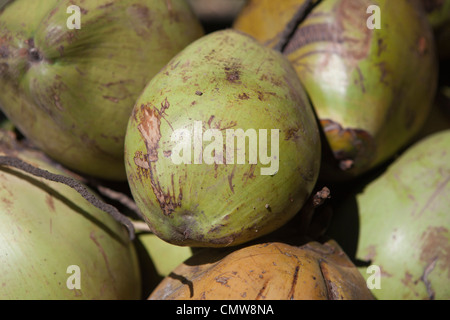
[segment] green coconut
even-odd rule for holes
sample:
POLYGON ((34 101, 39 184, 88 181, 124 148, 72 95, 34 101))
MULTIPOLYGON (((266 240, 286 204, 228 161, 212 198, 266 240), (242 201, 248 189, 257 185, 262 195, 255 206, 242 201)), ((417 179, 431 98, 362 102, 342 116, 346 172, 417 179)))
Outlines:
POLYGON ((450 211, 450 129, 430 135, 412 146, 375 179, 362 187, 361 191, 350 197, 337 208, 328 235, 335 238, 343 248, 360 266, 360 271, 370 283, 374 284, 372 292, 379 299, 450 299, 450 211), (377 273, 367 269, 371 264, 379 268, 377 273))
MULTIPOLYGON (((98 300, 121 299, 140 299, 142 291, 141 286, 141 278, 136 251, 133 243, 123 226, 106 213, 90 204, 75 190, 63 184, 38 178, 23 171, 9 166, 0 166, 0 300, 51 300, 94 299, 98 300)), ((17 158, 40 169, 56 174, 72 177, 68 172, 39 152, 19 145, 10 134, 0 131, 0 156, 17 158)))
POLYGON ((324 180, 340 180, 358 177, 384 163, 409 144, 421 128, 431 108, 436 91, 438 77, 437 56, 432 29, 419 0, 397 0, 325 0, 321 1, 287 0, 280 4, 270 0, 250 0, 235 22, 234 28, 250 34, 266 45, 281 50, 293 64, 310 98, 324 131, 326 149, 322 175, 324 180))
POLYGON ((299 211, 311 193, 319 174, 321 141, 314 114, 295 71, 282 55, 257 43, 253 38, 230 29, 212 33, 194 42, 178 55, 151 80, 137 102, 130 118, 125 141, 125 162, 130 189, 151 230, 165 241, 178 245, 197 246, 221 246, 236 245, 271 232, 287 222, 299 211))
POLYGON ((137 98, 149 80, 176 54, 188 44, 204 34, 202 28, 185 1, 143 0, 92 0, 88 1, 58 0, 35 1, 31 0, 15 0, 10 2, 0 12, 0 107, 7 116, 28 139, 58 162, 78 172, 106 179, 126 180, 123 157, 124 138, 129 115, 137 98))

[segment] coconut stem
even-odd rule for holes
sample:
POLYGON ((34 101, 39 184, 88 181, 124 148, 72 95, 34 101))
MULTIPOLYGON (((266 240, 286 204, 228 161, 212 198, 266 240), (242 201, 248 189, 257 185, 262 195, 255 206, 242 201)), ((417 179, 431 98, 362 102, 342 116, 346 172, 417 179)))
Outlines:
POLYGON ((316 6, 323 0, 306 0, 300 7, 288 23, 284 29, 281 34, 278 42, 273 49, 282 53, 289 42, 298 26, 302 23, 315 6, 316 6))
POLYGON ((145 221, 145 219, 139 208, 136 204, 132 198, 123 193, 104 186, 98 182, 93 180, 89 180, 87 185, 92 185, 101 195, 119 203, 126 209, 129 210, 137 216, 141 220, 145 221))
POLYGON ((131 221, 125 216, 118 211, 115 207, 100 200, 78 181, 72 178, 65 176, 52 173, 42 169, 37 168, 17 158, 8 156, 0 156, 0 166, 8 166, 16 168, 30 174, 47 180, 64 184, 75 190, 86 200, 99 209, 109 214, 117 221, 126 227, 129 233, 129 237, 131 241, 134 240, 135 236, 134 227, 131 221))

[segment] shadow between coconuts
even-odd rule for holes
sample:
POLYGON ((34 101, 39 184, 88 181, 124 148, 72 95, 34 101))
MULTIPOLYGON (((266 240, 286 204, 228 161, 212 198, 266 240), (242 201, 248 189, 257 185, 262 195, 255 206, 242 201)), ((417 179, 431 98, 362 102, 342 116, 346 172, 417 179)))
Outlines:
MULTIPOLYGON (((193 256, 184 263, 192 266, 217 262, 232 252, 253 245, 271 242, 282 242, 294 246, 301 246, 311 241, 319 241, 319 239, 324 233, 329 223, 331 216, 331 208, 327 205, 322 205, 330 198, 330 193, 328 188, 325 187, 320 189, 312 194, 303 208, 288 222, 285 225, 269 234, 239 245, 230 247, 214 248, 198 248, 192 247, 193 252, 193 256), (208 252, 208 254, 196 254, 202 252, 208 252)), ((172 278, 178 275, 172 274, 172 278)))

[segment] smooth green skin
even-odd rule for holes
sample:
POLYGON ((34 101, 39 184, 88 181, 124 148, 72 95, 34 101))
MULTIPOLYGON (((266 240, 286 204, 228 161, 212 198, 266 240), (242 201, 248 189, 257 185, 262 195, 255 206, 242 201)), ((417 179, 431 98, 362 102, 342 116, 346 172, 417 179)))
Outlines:
MULTIPOLYGON (((0 300, 19 300, 37 299, 42 300, 141 299, 141 278, 136 251, 124 228, 106 213, 96 208, 85 200, 74 190, 64 185, 34 177, 16 169, 0 167, 0 300), (67 273, 67 268, 72 265, 77 265, 80 269, 81 289, 68 289, 66 282, 75 273, 67 273)), ((58 174, 68 174, 35 151, 22 150, 11 154, 37 167, 58 174)), ((0 155, 4 155, 4 144, 1 138, 0 155)))
POLYGON ((176 54, 191 42, 203 35, 203 29, 184 1, 144 0, 93 0, 89 1, 57 0, 36 1, 32 0, 15 0, 6 6, 0 14, 0 107, 25 136, 57 161, 78 172, 106 179, 126 180, 123 157, 123 145, 128 118, 137 98, 149 80, 176 54), (81 29, 70 29, 65 25, 71 14, 65 11, 70 4, 78 5, 81 10, 81 29), (44 58, 40 61, 31 61, 28 52, 30 48, 28 39, 33 39, 35 47, 44 58))
MULTIPOLYGON (((125 142, 125 157, 128 181, 135 200, 152 231, 167 242, 184 246, 218 246, 237 245, 268 233, 283 225, 298 212, 311 192, 317 179, 320 163, 320 139, 314 115, 300 82, 288 61, 279 54, 258 44, 254 39, 233 30, 225 30, 210 34, 194 42, 178 55, 152 79, 137 102, 129 122, 125 142), (224 142, 227 128, 248 130, 279 129, 279 171, 272 176, 260 174, 261 162, 250 166, 247 154, 245 164, 187 164, 175 165, 167 154, 176 144, 170 140, 173 130, 185 128, 192 132, 194 121, 203 121, 204 130, 211 128, 222 129, 224 142), (147 142, 138 127, 142 126, 154 128, 150 134, 159 146, 148 151, 147 142), (173 212, 166 210, 170 204, 175 208, 173 212), (154 153, 152 162, 148 154, 154 153), (158 119, 158 126, 153 122, 158 119), (152 112, 153 117, 147 117, 152 112)), ((207 147, 210 142, 204 142, 203 147, 207 147)))
MULTIPOLYGON (((427 137, 412 146, 383 173, 365 186, 363 190, 351 197, 338 207, 328 234, 337 240, 350 257, 381 267, 381 289, 372 289, 373 294, 379 299, 427 299, 432 298, 446 300, 450 299, 450 265, 449 261, 450 245, 450 129, 427 137)), ((366 279, 371 276, 365 266, 359 269, 366 279)))
POLYGON ((335 39, 344 38, 343 43, 328 41, 314 41, 289 54, 288 57, 295 67, 321 121, 332 120, 344 129, 365 131, 371 139, 354 139, 355 134, 348 134, 346 139, 340 142, 341 131, 337 132, 324 126, 325 133, 335 157, 338 161, 349 159, 354 161, 352 167, 344 172, 334 165, 330 165, 329 171, 323 174, 323 178, 327 180, 356 177, 383 163, 408 144, 421 128, 431 108, 437 85, 437 61, 432 30, 417 1, 399 0, 394 1, 386 0, 360 1, 344 0, 327 0, 321 2, 301 25, 300 29, 311 25, 328 24, 335 39), (366 21, 372 15, 365 13, 369 5, 378 5, 381 13, 381 29, 370 30, 366 25, 366 21), (342 23, 343 31, 335 26, 342 23))

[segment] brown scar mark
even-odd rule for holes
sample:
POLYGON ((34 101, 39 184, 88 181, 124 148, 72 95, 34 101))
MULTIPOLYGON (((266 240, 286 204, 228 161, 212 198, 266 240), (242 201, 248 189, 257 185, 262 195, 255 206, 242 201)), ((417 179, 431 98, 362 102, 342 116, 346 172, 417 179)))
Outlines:
POLYGON ((156 170, 150 166, 149 170, 150 174, 150 182, 152 189, 161 208, 165 216, 167 216, 174 212, 176 208, 181 207, 181 203, 183 196, 181 185, 181 182, 179 189, 178 197, 176 196, 174 178, 174 174, 171 175, 171 191, 169 187, 167 191, 168 192, 164 192, 161 186, 159 181, 155 178, 156 174, 154 174, 156 170))
POLYGON ((158 180, 155 179, 153 173, 154 169, 150 167, 150 175, 151 185, 154 193, 159 203, 162 210, 165 215, 169 215, 174 212, 176 208, 181 206, 181 201, 183 197, 181 186, 181 183, 179 190, 178 199, 176 196, 174 180, 174 174, 171 175, 171 182, 172 190, 169 189, 165 194, 158 180))
POLYGON ((290 300, 294 300, 295 293, 295 289, 298 279, 299 270, 300 268, 298 264, 295 269, 292 281, 291 288, 289 292, 288 296, 290 300))
POLYGON ((166 4, 168 11, 172 11, 172 5, 171 0, 166 0, 166 4))
POLYGON ((385 44, 383 39, 381 38, 379 38, 378 41, 378 51, 377 56, 379 57, 385 50, 386 52, 387 46, 386 44, 385 44))
POLYGON ((53 9, 49 12, 49 13, 46 20, 48 21, 53 15, 54 17, 54 14, 58 11, 58 7, 57 7, 53 9))
POLYGON ((53 98, 54 98, 55 106, 56 106, 58 110, 63 111, 63 108, 61 104, 59 95, 54 95, 53 98))
POLYGON ((448 177, 438 185, 432 194, 428 199, 425 205, 421 210, 418 215, 419 216, 421 216, 429 207, 438 196, 444 191, 445 191, 445 188, 450 181, 450 176, 448 177))
POLYGON ((230 122, 224 126, 223 127, 221 121, 218 122, 220 123, 216 123, 215 128, 215 129, 219 129, 218 130, 222 131, 233 128, 234 127, 236 127, 237 123, 238 122, 232 121, 230 122))
POLYGON ((86 74, 87 73, 83 71, 77 67, 75 67, 75 69, 81 76, 85 76, 86 74))
POLYGON ((256 168, 256 164, 251 164, 250 167, 249 171, 244 173, 243 177, 244 185, 245 186, 249 179, 254 179, 256 177, 254 173, 256 168))
POLYGON ((170 63, 169 66, 171 67, 171 71, 172 70, 176 69, 179 65, 181 61, 177 61, 176 65, 174 61, 170 63))
POLYGON ((143 38, 147 38, 151 34, 150 32, 153 22, 153 20, 151 16, 151 12, 148 7, 140 4, 133 4, 127 8, 128 13, 131 17, 132 26, 134 30, 137 35, 143 38))
POLYGON ((134 159, 134 163, 139 167, 145 169, 150 169, 150 165, 149 165, 148 161, 145 160, 140 158, 138 155, 135 155, 134 159))
POLYGON ((170 150, 166 151, 163 151, 164 156, 168 158, 171 157, 172 153, 172 151, 170 150))
MULTIPOLYGON (((10 51, 9 53, 9 48, 7 46, 3 45, 0 45, 0 58, 5 58, 5 59, 9 57, 10 51)), ((0 40, 1 41, 1 38, 0 40)), ((1 42, 0 43, 1 44, 1 42)))
POLYGON ((138 125, 138 129, 140 133, 144 140, 147 150, 148 157, 148 161, 153 162, 158 161, 158 155, 159 141, 161 137, 160 130, 160 123, 161 125, 160 117, 160 113, 155 110, 154 108, 150 108, 145 105, 141 105, 141 113, 140 124, 138 125))
POLYGON ((420 242, 422 243, 421 248, 420 261, 425 263, 429 265, 433 260, 438 258, 442 261, 440 267, 443 272, 447 271, 447 277, 450 278, 450 272, 448 269, 448 265, 450 265, 450 245, 448 241, 449 229, 442 226, 428 227, 426 231, 421 235, 420 242))
POLYGON ((110 2, 105 4, 104 4, 97 7, 97 9, 104 9, 109 7, 115 4, 113 3, 115 2, 110 2))
POLYGON ((228 177, 228 181, 229 183, 230 189, 232 192, 233 194, 234 192, 234 188, 232 180, 234 176, 236 168, 236 166, 234 166, 232 172, 228 177))
POLYGON ((286 136, 284 140, 287 141, 293 139, 291 140, 296 140, 301 137, 299 134, 300 129, 296 129, 292 128, 287 131, 286 136))
POLYGON ((272 92, 266 92, 258 91, 258 98, 260 101, 264 101, 266 100, 266 96, 268 95, 272 96, 276 96, 276 93, 272 92))
POLYGON ((55 211, 55 208, 53 198, 51 195, 47 194, 45 198, 45 200, 49 208, 53 211, 55 211))
POLYGON ((11 206, 13 205, 13 201, 7 198, 2 198, 2 202, 7 206, 11 206))
POLYGON ((215 278, 215 280, 216 282, 226 286, 229 287, 228 282, 227 284, 228 280, 232 277, 219 276, 215 278))
POLYGON ((258 98, 260 101, 264 101, 264 94, 260 91, 258 91, 258 98))
POLYGON ((265 295, 263 294, 265 291, 267 287, 267 285, 269 281, 270 280, 266 280, 263 284, 263 285, 257 294, 257 297, 256 295, 255 300, 264 299, 265 299, 265 295))
POLYGON ((168 102, 167 97, 166 97, 164 101, 161 104, 161 109, 159 113, 160 113, 160 115, 164 114, 166 110, 170 107, 170 103, 168 102))
POLYGON ((365 261, 373 261, 376 256, 376 247, 375 245, 371 245, 365 249, 369 252, 367 254, 364 258, 365 261))
POLYGON ((208 123, 209 128, 211 128, 211 124, 215 117, 216 116, 212 115, 211 116, 208 121, 207 123, 208 123))
POLYGON ((248 100, 250 97, 248 94, 244 93, 240 94, 239 93, 238 98, 241 100, 248 100))
MULTIPOLYGON (((166 98, 161 104, 161 111, 154 107, 152 109, 147 105, 141 105, 141 114, 138 129, 145 143, 147 151, 147 161, 140 158, 138 153, 135 154, 134 161, 136 165, 149 171, 150 183, 154 194, 165 216, 166 215, 170 215, 176 208, 181 206, 182 195, 181 182, 179 183, 180 187, 179 188, 178 197, 176 196, 174 179, 174 175, 171 176, 171 188, 164 192, 157 177, 156 170, 151 164, 158 161, 158 156, 159 142, 161 138, 160 127, 162 114, 171 106, 166 98)), ((167 151, 163 154, 167 157, 167 151)))
POLYGON ((365 80, 360 68, 358 67, 356 67, 357 73, 358 71, 359 80, 356 81, 356 84, 361 86, 362 93, 366 93, 366 89, 364 83, 365 80))
POLYGON ((387 63, 385 62, 382 62, 375 64, 379 69, 381 73, 380 80, 380 82, 388 86, 389 84, 385 79, 387 75, 389 72, 387 68, 387 63))
POLYGON ((107 255, 104 249, 101 244, 97 239, 93 230, 90 234, 90 238, 95 244, 102 256, 104 260, 108 273, 112 278, 114 275, 114 274, 111 270, 107 255))
POLYGON ((103 96, 103 98, 115 103, 117 103, 121 100, 119 98, 115 97, 107 96, 103 96))
POLYGON ((230 67, 228 67, 228 66, 223 69, 225 69, 226 79, 231 83, 235 84, 239 84, 242 83, 238 80, 240 80, 240 71, 238 65, 234 64, 230 67))
POLYGON ((435 293, 431 286, 431 282, 428 280, 428 276, 434 269, 436 265, 438 259, 436 256, 426 267, 422 276, 421 279, 424 283, 426 287, 427 291, 428 297, 430 300, 434 300, 435 298, 435 293))
POLYGON ((154 107, 158 112, 160 116, 161 117, 163 118, 172 130, 173 131, 174 131, 173 127, 169 121, 166 118, 167 113, 165 112, 170 106, 170 104, 166 97, 164 101, 161 104, 161 110, 159 110, 155 107, 154 107))
MULTIPOLYGON (((218 174, 218 167, 219 167, 217 163, 214 163, 214 178, 217 178, 218 174)), ((224 161, 223 163, 225 163, 224 161)))
POLYGON ((113 82, 109 82, 101 85, 108 88, 112 86, 118 85, 131 84, 135 82, 134 80, 131 79, 127 80, 121 80, 113 82))
POLYGON ((410 272, 406 271, 404 276, 405 277, 401 279, 402 284, 407 287, 410 287, 411 283, 413 283, 413 276, 410 272))
POLYGON ((420 55, 424 55, 428 50, 428 44, 427 39, 423 36, 422 35, 419 39, 418 44, 418 51, 420 55))
POLYGON ((226 225, 222 224, 218 224, 220 225, 217 225, 212 228, 207 232, 209 233, 213 233, 221 230, 221 228, 222 228, 226 225))
POLYGON ((81 7, 80 8, 80 12, 84 15, 88 13, 88 10, 81 7))

